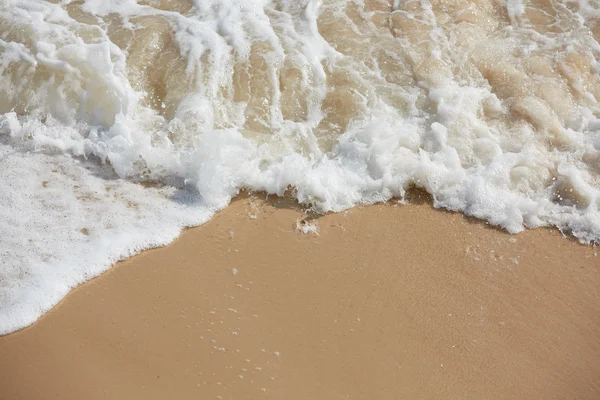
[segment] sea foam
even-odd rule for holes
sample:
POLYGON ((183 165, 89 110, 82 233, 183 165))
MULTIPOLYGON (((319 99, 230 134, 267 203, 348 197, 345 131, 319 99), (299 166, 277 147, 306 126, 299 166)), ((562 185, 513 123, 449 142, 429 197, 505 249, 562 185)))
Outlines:
POLYGON ((0 0, 0 244, 0 335, 30 325, 76 285, 103 272, 116 261, 175 240, 182 228, 204 223, 243 189, 283 195, 291 188, 298 201, 321 213, 404 197, 413 186, 431 193, 435 205, 477 217, 515 233, 527 227, 555 226, 587 243, 600 240, 600 11, 593 1, 522 1, 252 0, 88 0, 82 1, 0 0))

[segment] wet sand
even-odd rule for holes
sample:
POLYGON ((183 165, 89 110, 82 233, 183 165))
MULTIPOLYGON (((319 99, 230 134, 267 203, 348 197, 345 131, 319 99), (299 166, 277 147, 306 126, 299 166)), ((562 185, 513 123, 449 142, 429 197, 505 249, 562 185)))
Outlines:
POLYGON ((309 222, 318 224, 318 235, 297 232, 296 221, 306 216, 288 201, 241 198, 202 227, 188 230, 171 246, 146 252, 117 265, 107 273, 75 289, 60 304, 30 327, 0 339, 0 399, 335 399, 600 399, 600 260, 599 249, 577 243, 555 231, 539 229, 512 236, 459 215, 431 209, 428 203, 405 205, 377 205, 321 217, 309 222))

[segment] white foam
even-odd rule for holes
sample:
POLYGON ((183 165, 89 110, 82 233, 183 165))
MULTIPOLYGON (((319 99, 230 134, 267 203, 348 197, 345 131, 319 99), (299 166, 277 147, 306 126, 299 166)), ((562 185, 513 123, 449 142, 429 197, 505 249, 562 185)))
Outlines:
MULTIPOLYGON (((170 243, 183 227, 202 224, 243 189, 282 195, 292 186, 298 201, 324 213, 404 196, 410 186, 421 187, 433 195, 435 206, 470 214, 515 233, 527 227, 556 226, 587 242, 600 240, 600 140, 598 9, 588 0, 560 2, 561 6, 538 14, 523 1, 506 1, 507 16, 485 0, 464 10, 453 3, 442 9, 427 2, 398 2, 390 9, 383 2, 291 0, 243 0, 179 2, 119 0, 51 3, 39 0, 0 0, 0 202, 0 335, 31 324, 76 285, 101 273, 116 261, 147 248, 170 243)), ((317 232, 317 226, 306 224, 299 227, 304 233, 317 232)))
POLYGON ((304 220, 303 221, 297 220, 296 223, 296 231, 297 231, 304 234, 313 234, 318 235, 318 225, 314 223, 310 223, 304 220))
POLYGON ((0 200, 4 206, 0 209, 1 266, 0 273, 0 335, 29 325, 63 297, 71 288, 103 272, 115 262, 147 248, 166 245, 178 236, 182 227, 198 225, 209 219, 215 210, 205 207, 195 207, 188 199, 193 196, 185 190, 166 186, 161 188, 147 188, 118 178, 109 168, 60 154, 48 155, 42 153, 16 150, 12 146, 0 145, 0 200))

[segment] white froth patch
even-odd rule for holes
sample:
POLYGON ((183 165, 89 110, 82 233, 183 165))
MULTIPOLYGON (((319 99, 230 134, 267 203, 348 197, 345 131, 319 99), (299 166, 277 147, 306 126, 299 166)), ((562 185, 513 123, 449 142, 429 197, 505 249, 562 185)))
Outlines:
MULTIPOLYGON (((76 285, 101 273, 116 261, 147 248, 170 243, 183 227, 201 224, 244 189, 283 196, 291 186, 299 202, 321 212, 342 211, 354 206, 403 197, 407 188, 415 185, 433 195, 434 205, 477 217, 516 233, 527 227, 554 225, 585 242, 600 241, 600 120, 598 114, 600 51, 597 34, 598 9, 589 0, 571 1, 563 10, 537 10, 520 0, 493 3, 481 1, 464 11, 457 2, 443 2, 443 13, 437 12, 439 4, 394 1, 393 10, 367 10, 371 2, 273 0, 195 0, 193 9, 180 13, 183 1, 155 2, 86 0, 82 2, 0 1, 0 251, 0 333, 8 333, 32 323, 76 285), (356 7, 358 14, 343 14, 356 7)), ((318 235, 317 224, 297 221, 297 232, 318 235)), ((256 220, 260 211, 253 203, 247 215, 256 220)))
POLYGON ((318 235, 318 225, 315 223, 311 223, 305 220, 300 220, 299 218, 296 222, 296 231, 301 233, 304 234, 313 234, 318 235))
POLYGON ((178 236, 183 227, 198 225, 208 220, 215 211, 205 207, 191 208, 183 202, 172 201, 178 194, 176 189, 168 187, 148 189, 134 183, 115 178, 110 168, 97 166, 93 163, 83 162, 64 155, 50 155, 32 152, 15 152, 13 147, 0 144, 0 202, 4 205, 0 210, 1 263, 0 274, 0 334, 5 334, 29 325, 58 302, 70 289, 102 273, 114 263, 146 249, 168 244, 178 236))

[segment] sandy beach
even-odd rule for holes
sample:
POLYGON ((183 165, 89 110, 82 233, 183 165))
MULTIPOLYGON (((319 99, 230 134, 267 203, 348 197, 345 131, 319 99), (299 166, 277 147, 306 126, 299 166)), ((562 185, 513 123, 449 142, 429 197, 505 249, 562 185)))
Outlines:
POLYGON ((513 236, 457 214, 434 210, 427 200, 407 205, 376 205, 311 219, 290 200, 241 197, 204 226, 188 230, 171 246, 145 252, 112 268, 109 272, 76 288, 57 306, 31 327, 0 338, 0 399, 372 399, 600 399, 600 256, 593 246, 584 246, 554 230, 536 229, 513 236), (319 228, 317 233, 299 233, 296 222, 305 218, 319 228))
POLYGON ((0 400, 466 400, 600 400, 600 143, 600 0, 445 0, 427 1, 371 0, 0 0, 0 336, 0 400))

